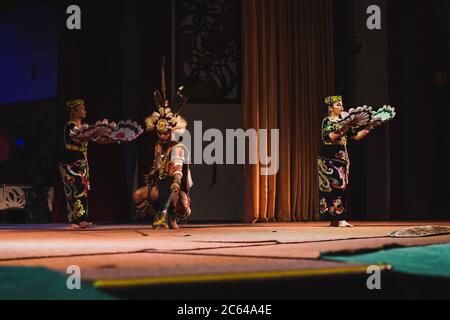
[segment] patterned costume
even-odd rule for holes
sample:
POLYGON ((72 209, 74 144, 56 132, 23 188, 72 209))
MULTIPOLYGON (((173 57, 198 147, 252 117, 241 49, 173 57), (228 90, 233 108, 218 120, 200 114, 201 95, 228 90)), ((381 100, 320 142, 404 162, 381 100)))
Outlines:
POLYGON ((146 180, 146 184, 149 189, 149 196, 144 210, 137 210, 140 216, 154 215, 154 224, 156 228, 167 228, 167 223, 166 219, 170 217, 174 217, 179 220, 184 220, 188 219, 191 213, 190 204, 191 206, 190 189, 193 185, 189 166, 185 164, 186 160, 185 156, 186 152, 183 144, 175 142, 171 142, 166 144, 158 143, 155 148, 155 159, 149 174, 145 176, 146 180), (171 195, 171 186, 174 182, 180 186, 180 193, 171 195), (168 217, 160 215, 167 209, 168 217), (167 208, 167 201, 171 201, 167 208))
POLYGON ((166 97, 164 64, 162 70, 162 94, 158 89, 154 94, 156 110, 146 121, 147 131, 155 131, 160 135, 166 135, 167 139, 158 141, 155 147, 154 161, 149 173, 145 177, 147 186, 136 191, 146 195, 146 199, 135 195, 137 217, 143 218, 149 215, 154 216, 153 225, 157 229, 177 228, 176 220, 186 220, 191 214, 191 206, 190 189, 193 184, 188 162, 189 151, 181 142, 175 141, 175 134, 181 134, 186 130, 187 124, 186 120, 179 115, 181 109, 186 103, 188 99, 181 94, 182 86, 178 91, 172 108, 168 106, 169 102, 166 97))
MULTIPOLYGON (((89 178, 89 166, 87 157, 88 149, 88 143, 78 143, 74 141, 70 134, 76 126, 75 122, 69 121, 66 125, 64 131, 64 150, 60 158, 59 167, 63 183, 67 202, 68 216, 69 223, 74 224, 78 224, 88 221, 88 193, 90 189, 89 178)), ((84 101, 80 100, 75 100, 67 102, 67 108, 72 108, 80 105, 84 105, 84 101)))
MULTIPOLYGON (((343 221, 347 219, 347 203, 346 192, 349 181, 350 160, 347 149, 347 141, 357 135, 357 129, 348 130, 347 134, 335 141, 330 140, 330 134, 337 132, 343 127, 337 123, 337 119, 328 117, 323 120, 321 134, 323 144, 321 148, 318 163, 320 198, 320 209, 321 219, 329 221, 343 221)), ((342 101, 342 97, 337 96, 326 98, 326 104, 329 106, 334 103, 342 101)))

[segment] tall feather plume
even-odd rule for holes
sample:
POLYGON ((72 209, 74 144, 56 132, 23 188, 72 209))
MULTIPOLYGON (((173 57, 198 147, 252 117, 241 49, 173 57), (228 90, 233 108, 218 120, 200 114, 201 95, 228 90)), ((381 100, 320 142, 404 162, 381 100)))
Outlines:
POLYGON ((161 68, 161 88, 164 100, 165 102, 167 99, 167 93, 166 78, 165 69, 166 59, 167 58, 163 57, 161 68))
POLYGON ((183 87, 180 87, 177 92, 173 106, 174 106, 173 109, 174 114, 178 115, 179 114, 181 110, 188 101, 189 99, 182 94, 183 87))
POLYGON ((158 111, 162 108, 164 107, 164 101, 160 91, 158 90, 157 89, 154 93, 154 99, 156 110, 158 111))

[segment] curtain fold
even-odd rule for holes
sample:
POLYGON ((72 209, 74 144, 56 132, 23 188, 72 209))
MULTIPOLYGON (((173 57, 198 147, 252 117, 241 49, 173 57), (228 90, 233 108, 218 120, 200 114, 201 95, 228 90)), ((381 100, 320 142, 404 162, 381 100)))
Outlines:
MULTIPOLYGON (((320 121, 324 111, 322 102, 324 97, 334 93, 333 28, 332 0, 243 0, 243 79, 243 109, 244 129, 280 129, 280 146, 279 171, 276 176, 260 176, 261 165, 245 165, 245 223, 267 222, 309 221, 318 218, 318 206, 317 159, 319 153, 320 121)), ((270 155, 270 142, 267 147, 270 155)))

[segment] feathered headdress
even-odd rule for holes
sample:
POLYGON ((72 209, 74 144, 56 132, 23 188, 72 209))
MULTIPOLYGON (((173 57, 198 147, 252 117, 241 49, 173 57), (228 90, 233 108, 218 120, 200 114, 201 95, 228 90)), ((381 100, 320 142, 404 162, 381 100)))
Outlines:
POLYGON ((183 96, 182 91, 184 87, 180 87, 177 91, 172 106, 167 98, 165 67, 165 58, 163 58, 161 69, 161 86, 162 94, 158 89, 154 93, 154 99, 156 111, 149 117, 145 120, 147 131, 168 132, 177 132, 181 133, 185 131, 187 127, 187 122, 179 113, 188 100, 188 98, 183 96))

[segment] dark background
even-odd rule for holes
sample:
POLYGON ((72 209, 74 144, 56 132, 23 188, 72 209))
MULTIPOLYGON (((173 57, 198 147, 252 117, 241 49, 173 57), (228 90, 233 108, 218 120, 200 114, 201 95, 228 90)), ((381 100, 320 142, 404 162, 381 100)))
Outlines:
MULTIPOLYGON (((336 94, 344 95, 347 107, 370 103, 359 90, 360 81, 364 80, 376 92, 382 85, 386 93, 379 103, 388 103, 397 108, 398 117, 385 128, 378 130, 364 143, 352 145, 350 150, 352 159, 350 201, 353 220, 390 219, 394 220, 445 219, 449 217, 450 203, 447 196, 450 177, 446 154, 450 134, 446 123, 449 117, 450 101, 449 82, 442 75, 449 75, 450 14, 448 1, 434 0, 380 1, 389 13, 384 16, 383 33, 369 33, 356 22, 363 19, 357 9, 359 0, 334 1, 336 94), (386 58, 374 57, 374 61, 380 61, 387 83, 371 80, 366 68, 374 68, 363 57, 371 58, 370 44, 373 40, 386 43, 386 58), (373 177, 373 172, 387 172, 383 177, 373 177)), ((65 221, 65 207, 57 165, 57 155, 61 147, 61 134, 66 118, 64 104, 67 99, 82 97, 87 101, 88 123, 105 118, 112 120, 128 118, 142 122, 151 112, 153 90, 160 87, 159 67, 161 56, 172 57, 172 1, 119 1, 114 2, 98 1, 30 1, 33 5, 40 4, 57 10, 57 38, 48 37, 45 41, 32 41, 49 28, 49 21, 44 21, 39 29, 29 33, 30 54, 54 48, 57 54, 54 58, 36 65, 40 71, 27 80, 34 84, 33 91, 13 96, 21 92, 24 83, 16 82, 16 90, 0 88, 0 103, 0 184, 30 184, 37 177, 56 188, 55 210, 52 221, 65 221), (67 5, 76 4, 82 7, 82 31, 70 31, 65 28, 67 5), (56 84, 51 82, 44 74, 57 72, 56 84)), ((90 153, 92 188, 90 205, 96 221, 128 221, 132 208, 130 199, 136 172, 140 177, 151 161, 154 138, 147 135, 127 146, 91 146, 90 153)), ((0 0, 0 16, 20 11, 29 4, 25 1, 10 1, 0 0)), ((33 66, 32 59, 21 56, 15 62, 26 70, 33 66)), ((6 83, 11 75, 0 71, 0 83, 6 83)), ((171 72, 169 63, 168 68, 169 82, 171 72)))
POLYGON ((371 67, 370 63, 361 64, 358 59, 367 53, 367 45, 372 42, 373 33, 355 26, 360 13, 355 14, 356 1, 345 0, 334 2, 335 22, 335 49, 336 91, 345 96, 347 105, 353 106, 371 102, 358 100, 357 81, 363 80, 369 83, 375 92, 386 86, 388 103, 397 108, 397 118, 386 128, 379 129, 364 143, 351 145, 350 150, 352 159, 350 197, 351 214, 354 219, 365 219, 370 215, 369 201, 380 203, 379 195, 386 191, 385 217, 395 220, 436 219, 448 219, 450 205, 447 197, 450 174, 447 168, 447 152, 450 133, 446 124, 450 109, 450 91, 448 79, 440 82, 437 76, 440 72, 449 76, 450 54, 450 5, 448 1, 435 0, 429 1, 415 0, 406 2, 394 1, 376 1, 387 9, 388 14, 383 17, 384 34, 380 35, 377 42, 386 42, 386 59, 372 55, 371 67), (376 80, 371 81, 371 73, 365 77, 357 76, 371 68, 385 68, 386 84, 376 80), (368 179, 372 172, 379 172, 389 170, 387 180, 372 176, 368 179), (377 150, 376 145, 381 143, 389 148, 368 155, 368 150, 377 150))

